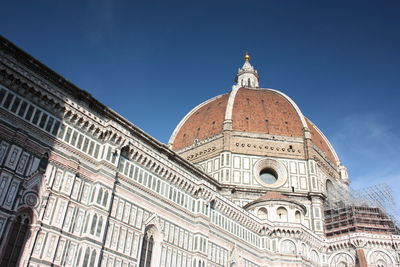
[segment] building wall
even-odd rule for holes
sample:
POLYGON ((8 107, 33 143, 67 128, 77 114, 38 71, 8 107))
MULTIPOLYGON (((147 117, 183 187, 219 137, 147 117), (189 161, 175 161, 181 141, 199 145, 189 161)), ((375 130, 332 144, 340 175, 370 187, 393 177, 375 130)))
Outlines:
MULTIPOLYGON (((210 173, 208 162, 203 163, 208 175, 181 158, 119 115, 98 103, 87 93, 75 87, 40 63, 6 41, 2 39, 0 61, 0 259, 5 260, 10 247, 22 237, 21 248, 14 246, 20 266, 139 266, 144 236, 154 237, 154 244, 151 266, 241 266, 250 267, 273 266, 333 266, 343 258, 352 266, 356 247, 363 246, 368 262, 379 260, 398 262, 399 237, 355 235, 329 240, 322 235, 323 229, 317 230, 317 221, 323 222, 320 197, 302 200, 308 212, 301 222, 265 220, 242 208, 247 198, 226 197, 221 190, 220 180, 257 186, 250 167, 261 157, 224 153, 224 165, 221 156, 211 159, 210 173), (229 170, 229 175, 217 177, 224 170, 229 170), (338 254, 347 252, 350 258, 338 254), (28 228, 19 227, 21 221, 28 228), (17 224, 18 234, 14 235, 17 224), (26 235, 20 234, 26 229, 26 235)), ((288 181, 284 188, 295 187, 296 191, 306 194, 315 189, 322 194, 326 175, 312 162, 282 158, 281 163, 288 169, 288 181)))

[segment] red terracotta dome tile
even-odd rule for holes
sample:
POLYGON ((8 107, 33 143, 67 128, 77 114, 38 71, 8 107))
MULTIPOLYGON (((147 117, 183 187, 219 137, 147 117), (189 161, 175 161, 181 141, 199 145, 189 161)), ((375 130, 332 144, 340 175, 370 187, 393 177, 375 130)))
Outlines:
POLYGON ((196 140, 202 140, 216 135, 222 133, 223 129, 223 124, 227 102, 229 97, 229 93, 220 96, 209 102, 204 104, 204 103, 199 106, 194 110, 193 110, 191 115, 186 119, 174 138, 173 147, 174 150, 178 150, 187 146, 192 145, 196 140))
POLYGON ((316 126, 308 119, 306 119, 306 121, 311 133, 313 143, 326 155, 328 159, 334 163, 336 163, 336 158, 337 158, 322 134, 316 126))
POLYGON ((246 89, 242 88, 238 92, 235 99, 232 115, 233 126, 233 130, 255 133, 264 133, 276 135, 299 137, 303 137, 303 127, 299 115, 295 109, 285 97, 273 91, 267 90, 260 90, 246 89))
POLYGON ((325 154, 328 159, 334 163, 338 162, 337 156, 328 141, 313 123, 304 117, 298 107, 289 97, 278 91, 270 89, 239 88, 235 91, 213 98, 201 104, 192 110, 180 123, 175 130, 171 138, 170 143, 172 149, 178 151, 195 143, 197 139, 199 141, 224 133, 224 120, 232 121, 232 130, 240 132, 275 135, 299 138, 304 138, 306 127, 310 129, 312 140, 315 145, 325 154))

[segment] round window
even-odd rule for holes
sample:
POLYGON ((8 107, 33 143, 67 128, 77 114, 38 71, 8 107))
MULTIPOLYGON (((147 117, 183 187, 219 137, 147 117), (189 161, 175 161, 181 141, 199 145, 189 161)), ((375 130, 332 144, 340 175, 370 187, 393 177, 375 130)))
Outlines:
POLYGON ((259 175, 263 182, 267 183, 268 184, 274 184, 278 180, 278 176, 276 172, 273 169, 269 168, 265 168, 261 170, 259 175))
POLYGON ((260 184, 269 188, 278 188, 282 186, 286 183, 287 179, 287 171, 286 167, 282 162, 272 159, 262 158, 256 162, 253 167, 253 173, 255 178, 260 184))

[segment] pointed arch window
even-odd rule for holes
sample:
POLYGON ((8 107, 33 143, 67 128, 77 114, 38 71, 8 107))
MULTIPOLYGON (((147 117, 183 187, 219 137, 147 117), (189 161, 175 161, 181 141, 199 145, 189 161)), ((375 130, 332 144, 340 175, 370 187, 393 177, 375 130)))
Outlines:
POLYGON ((76 266, 78 266, 80 262, 82 251, 82 247, 80 248, 79 249, 75 263, 76 266))
POLYGON ((90 202, 93 202, 94 200, 96 190, 95 186, 92 190, 92 192, 90 202))
POLYGON ((96 236, 99 237, 100 237, 101 232, 103 224, 103 218, 101 217, 99 217, 99 219, 97 227, 96 236))
POLYGON ((154 241, 153 235, 150 235, 148 232, 144 234, 143 241, 141 253, 139 267, 150 267, 152 256, 154 241))
POLYGON ((98 192, 97 201, 98 204, 101 204, 103 196, 103 190, 101 187, 98 192))
POLYGON ((87 266, 88 264, 90 253, 90 249, 88 246, 86 249, 85 256, 83 261, 83 265, 81 266, 87 266))
POLYGON ((90 234, 94 235, 97 224, 97 215, 96 213, 93 217, 92 225, 91 227, 90 234))
POLYGON ((94 250, 93 249, 90 261, 90 265, 88 266, 95 266, 96 256, 96 251, 94 250))
POLYGON ((19 260, 24 247, 29 230, 29 226, 31 222, 30 216, 25 213, 17 216, 10 230, 9 234, 9 238, 2 258, 0 264, 0 266, 16 266, 19 260))
MULTIPOLYGON (((95 249, 90 249, 92 248, 87 247, 85 251, 85 255, 83 261, 82 267, 88 267, 95 266, 96 261, 97 253, 95 249)), ((78 261, 77 264, 79 264, 78 261)))
POLYGON ((107 206, 108 198, 108 192, 106 189, 104 193, 103 201, 102 205, 105 206, 107 206))

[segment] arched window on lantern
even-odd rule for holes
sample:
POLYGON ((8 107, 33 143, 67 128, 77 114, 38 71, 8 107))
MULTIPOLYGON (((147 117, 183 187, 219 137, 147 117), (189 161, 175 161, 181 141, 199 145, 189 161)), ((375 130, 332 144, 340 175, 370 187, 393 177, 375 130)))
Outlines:
POLYGON ((12 224, 9 234, 8 243, 7 241, 3 256, 0 263, 0 266, 17 266, 20 259, 21 253, 23 251, 26 240, 28 236, 29 228, 31 221, 31 217, 27 213, 23 213, 16 216, 15 220, 12 224))

